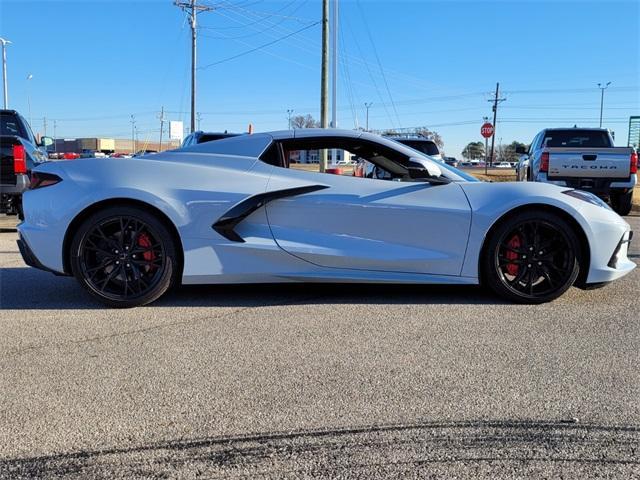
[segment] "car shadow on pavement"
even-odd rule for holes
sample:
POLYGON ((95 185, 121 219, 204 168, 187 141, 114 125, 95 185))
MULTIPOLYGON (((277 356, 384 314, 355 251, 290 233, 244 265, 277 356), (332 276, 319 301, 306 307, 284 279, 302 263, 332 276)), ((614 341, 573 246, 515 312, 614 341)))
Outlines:
MULTIPOLYGON (((283 283, 275 284, 202 285, 192 286, 180 286, 153 303, 151 307, 214 307, 219 306, 252 307, 295 304, 500 304, 507 303, 478 286, 409 285, 391 284, 364 284, 283 283)), ((31 268, 0 268, 0 308, 21 310, 38 309, 90 309, 103 308, 102 304, 91 298, 72 277, 62 277, 31 268)))
POLYGON ((636 452, 640 445, 640 426, 617 426, 554 421, 499 421, 424 422, 271 432, 163 441, 137 446, 80 451, 50 455, 0 460, 0 477, 12 478, 157 478, 239 476, 250 478, 288 478, 313 477, 334 478, 357 473, 358 478, 395 478, 404 473, 439 473, 438 478, 546 478, 550 472, 552 478, 588 476, 616 472, 616 478, 631 478, 640 466, 636 452))

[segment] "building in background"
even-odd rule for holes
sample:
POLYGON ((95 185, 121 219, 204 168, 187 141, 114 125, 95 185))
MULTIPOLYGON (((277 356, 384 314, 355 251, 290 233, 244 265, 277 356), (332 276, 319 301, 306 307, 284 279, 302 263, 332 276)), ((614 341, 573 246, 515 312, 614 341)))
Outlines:
MULTIPOLYGON (((98 152, 108 155, 114 153, 134 153, 138 151, 146 150, 161 151, 159 141, 145 141, 140 139, 135 142, 135 150, 131 139, 123 139, 84 137, 85 138, 59 139, 55 139, 55 147, 49 149, 59 153, 67 153, 88 154, 98 152)), ((162 151, 180 147, 180 141, 176 140, 170 140, 162 142, 162 151)))

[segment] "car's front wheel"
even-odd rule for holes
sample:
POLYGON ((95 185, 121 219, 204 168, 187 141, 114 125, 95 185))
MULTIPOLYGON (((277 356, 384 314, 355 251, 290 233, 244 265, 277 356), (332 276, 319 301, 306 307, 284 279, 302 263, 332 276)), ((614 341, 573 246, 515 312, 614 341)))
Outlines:
POLYGON ((612 192, 611 197, 611 202, 613 210, 621 216, 625 216, 629 214, 632 208, 633 189, 628 190, 630 191, 624 192, 612 192))
POLYGON ((493 290, 501 296, 515 302, 536 304, 550 301, 560 296, 574 284, 579 272, 580 245, 576 234, 571 226, 561 217, 545 211, 520 212, 500 223, 489 235, 482 261, 482 269, 484 280, 493 290))
POLYGON ((96 298, 109 306, 125 308, 147 304, 157 299, 166 292, 176 279, 178 269, 175 243, 166 225, 145 209, 129 206, 112 206, 96 212, 83 221, 72 240, 70 255, 70 262, 73 274, 80 283, 84 287, 96 298))

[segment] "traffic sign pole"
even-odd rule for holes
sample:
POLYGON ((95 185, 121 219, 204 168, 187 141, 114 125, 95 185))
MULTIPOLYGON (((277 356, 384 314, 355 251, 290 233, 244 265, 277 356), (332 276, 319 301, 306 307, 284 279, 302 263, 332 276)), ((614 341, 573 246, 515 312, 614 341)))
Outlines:
POLYGON ((488 139, 494 135, 494 126, 487 121, 487 117, 485 117, 485 121, 481 127, 481 134, 485 139, 485 175, 489 174, 488 173, 488 154, 487 150, 488 146, 488 139))

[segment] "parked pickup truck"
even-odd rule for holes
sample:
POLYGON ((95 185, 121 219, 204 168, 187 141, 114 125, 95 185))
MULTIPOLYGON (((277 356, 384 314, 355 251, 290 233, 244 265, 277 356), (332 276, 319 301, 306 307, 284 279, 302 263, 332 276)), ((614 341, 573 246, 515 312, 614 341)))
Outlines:
POLYGON ((21 203, 22 193, 29 187, 31 170, 35 165, 47 161, 48 157, 45 148, 54 142, 50 137, 42 137, 41 142, 37 142, 28 123, 19 113, 13 110, 0 110, 0 214, 22 215, 22 207, 21 203))
POLYGON ((613 209, 620 215, 626 215, 631 211, 633 191, 637 181, 637 153, 632 147, 615 147, 612 137, 606 129, 586 128, 560 128, 556 129, 546 129, 537 134, 528 150, 519 147, 516 152, 521 155, 516 171, 518 181, 533 181, 551 183, 571 188, 589 191, 610 202, 613 209))

